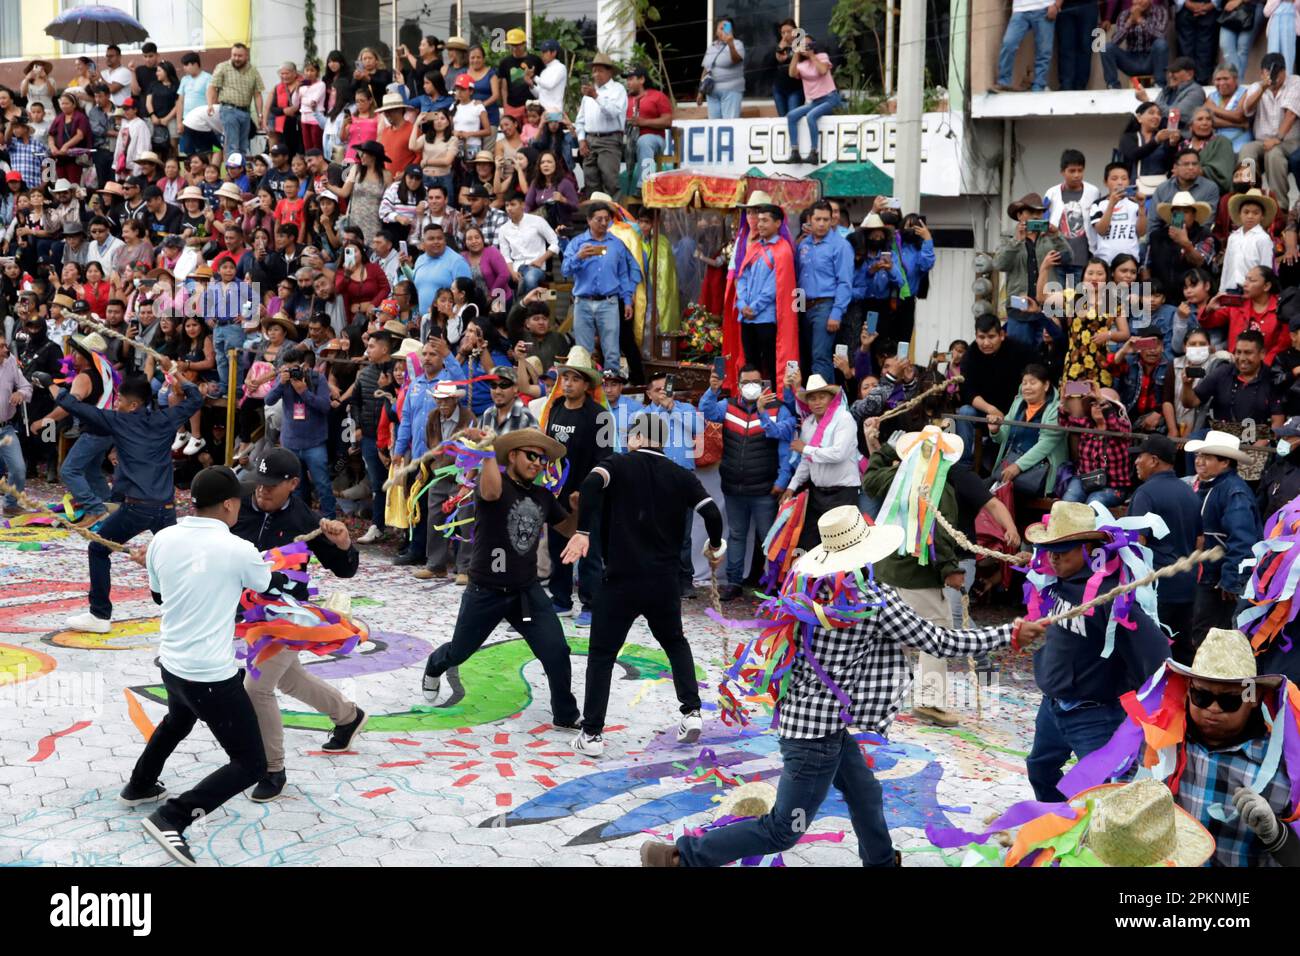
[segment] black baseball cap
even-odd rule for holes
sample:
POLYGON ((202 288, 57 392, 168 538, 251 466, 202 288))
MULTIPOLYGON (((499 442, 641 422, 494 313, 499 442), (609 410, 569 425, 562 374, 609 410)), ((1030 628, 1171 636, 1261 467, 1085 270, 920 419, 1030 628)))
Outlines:
POLYGON ((1158 434, 1150 434, 1138 449, 1138 454, 1148 453, 1169 464, 1176 464, 1177 449, 1175 445, 1167 436, 1158 434))
POLYGON ((241 484, 233 470, 225 466, 211 466, 200 471, 192 481, 190 489, 194 507, 200 509, 212 507, 230 499, 242 497, 241 484))
POLYGON ((275 485, 301 476, 301 465, 299 457, 291 451, 282 447, 277 447, 270 450, 258 463, 251 480, 254 484, 275 485))
POLYGON ((634 66, 625 70, 623 74, 624 78, 638 77, 643 78, 648 78, 648 72, 644 67, 638 66, 634 66))
POLYGON ((282 155, 289 155, 289 151, 287 147, 281 144, 277 144, 272 146, 269 152, 271 156, 282 155))

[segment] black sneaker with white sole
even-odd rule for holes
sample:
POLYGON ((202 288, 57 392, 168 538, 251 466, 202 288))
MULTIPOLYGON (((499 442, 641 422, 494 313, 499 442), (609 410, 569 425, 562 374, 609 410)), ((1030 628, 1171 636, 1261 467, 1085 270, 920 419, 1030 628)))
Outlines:
POLYGON ((331 753, 345 752, 349 750, 352 742, 356 735, 360 733, 368 720, 368 716, 362 709, 358 707, 353 721, 343 725, 335 725, 331 736, 322 747, 323 751, 331 753))
POLYGON ((192 867, 198 865, 182 832, 175 829, 163 819, 158 812, 154 812, 142 822, 146 833, 159 844, 173 860, 185 866, 192 867))
POLYGON ((439 694, 441 681, 440 677, 426 673, 424 673, 422 683, 422 689, 425 700, 430 703, 436 702, 439 694))
POLYGON ((144 786, 137 786, 129 782, 119 794, 118 801, 122 806, 133 807, 160 800, 167 794, 166 788, 158 782, 144 786))
POLYGON ((552 726, 557 729, 570 730, 580 730, 582 722, 581 715, 569 721, 561 720, 552 720, 552 726))
POLYGON ((287 775, 285 770, 272 772, 268 771, 256 785, 250 795, 251 801, 262 803, 269 802, 277 798, 282 792, 287 780, 287 775))

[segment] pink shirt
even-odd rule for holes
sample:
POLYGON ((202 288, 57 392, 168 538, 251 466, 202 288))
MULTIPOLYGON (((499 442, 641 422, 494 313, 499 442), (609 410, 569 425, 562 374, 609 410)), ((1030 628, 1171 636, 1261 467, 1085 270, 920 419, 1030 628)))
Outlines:
MULTIPOLYGON (((836 87, 831 72, 827 71, 824 75, 819 74, 814 64, 806 59, 801 59, 796 67, 802 81, 804 91, 805 101, 810 103, 819 98, 835 92, 836 87)), ((830 61, 828 55, 824 53, 817 53, 815 58, 830 67, 830 61)))

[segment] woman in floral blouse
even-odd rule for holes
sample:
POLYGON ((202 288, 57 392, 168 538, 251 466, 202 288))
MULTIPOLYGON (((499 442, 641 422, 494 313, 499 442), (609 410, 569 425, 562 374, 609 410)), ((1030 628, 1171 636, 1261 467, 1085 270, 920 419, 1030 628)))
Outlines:
POLYGON ((1107 345, 1127 341, 1130 333, 1121 298, 1114 294, 1110 281, 1110 271, 1105 261, 1091 257, 1085 266, 1080 287, 1049 291, 1049 280, 1060 263, 1060 254, 1054 250, 1045 256, 1040 268, 1038 283, 1038 296, 1043 312, 1066 331, 1067 345, 1062 382, 1062 396, 1066 397, 1064 383, 1078 381, 1091 381, 1105 387, 1112 386, 1112 375, 1106 368, 1107 345))

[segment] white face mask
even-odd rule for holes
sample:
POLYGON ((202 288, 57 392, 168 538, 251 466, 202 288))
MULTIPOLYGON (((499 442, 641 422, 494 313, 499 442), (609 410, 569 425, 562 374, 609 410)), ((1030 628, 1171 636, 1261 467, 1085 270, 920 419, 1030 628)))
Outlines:
POLYGON ((1286 457, 1291 449, 1291 442, 1284 439, 1278 441, 1277 448, 1277 453, 1279 457, 1286 457))
POLYGON ((1210 351, 1208 346, 1190 346, 1186 348, 1185 356, 1188 364, 1198 366, 1203 364, 1208 361, 1210 351))
POLYGON ((761 394, 762 388, 761 383, 747 382, 742 384, 740 389, 741 395, 744 400, 752 402, 757 400, 761 394))

